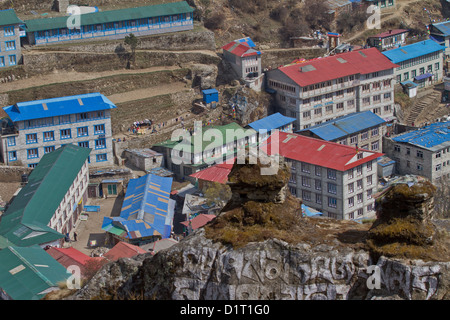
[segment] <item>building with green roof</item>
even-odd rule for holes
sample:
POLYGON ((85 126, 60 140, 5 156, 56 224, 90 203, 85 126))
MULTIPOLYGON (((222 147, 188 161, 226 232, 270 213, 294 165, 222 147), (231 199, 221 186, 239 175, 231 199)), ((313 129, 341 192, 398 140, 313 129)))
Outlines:
POLYGON ((182 178, 191 179, 189 175, 206 168, 214 164, 221 163, 229 159, 234 159, 238 154, 238 150, 244 150, 249 146, 256 146, 257 142, 257 132, 252 129, 246 129, 235 123, 219 126, 204 126, 195 130, 192 136, 186 132, 186 136, 181 136, 177 139, 170 139, 154 145, 153 149, 163 154, 166 168, 172 171, 177 177, 182 178))
POLYGON ((0 68, 14 66, 20 63, 22 55, 21 52, 21 43, 20 38, 26 35, 22 29, 24 22, 18 18, 14 10, 12 9, 8 9, 6 10, 0 10, 0 68))
POLYGON ((35 45, 68 41, 100 38, 107 39, 120 39, 131 33, 137 36, 183 31, 193 29, 193 13, 194 9, 189 6, 185 0, 180 2, 166 3, 161 4, 114 10, 88 13, 77 15, 48 18, 40 18, 25 21, 28 40, 29 44, 37 44, 35 45))
POLYGON ((37 245, 29 247, 16 247, 10 246, 0 251, 0 300, 37 300, 41 299, 49 292, 58 289, 58 283, 67 280, 70 275, 65 268, 43 249, 37 245))
POLYGON ((44 155, 38 164, 33 170, 28 178, 28 183, 23 187, 2 216, 0 222, 0 249, 10 246, 28 247, 37 244, 43 247, 49 245, 60 246, 64 240, 64 236, 72 231, 78 221, 83 205, 87 200, 87 188, 89 180, 88 159, 91 149, 68 144, 54 151, 44 155))

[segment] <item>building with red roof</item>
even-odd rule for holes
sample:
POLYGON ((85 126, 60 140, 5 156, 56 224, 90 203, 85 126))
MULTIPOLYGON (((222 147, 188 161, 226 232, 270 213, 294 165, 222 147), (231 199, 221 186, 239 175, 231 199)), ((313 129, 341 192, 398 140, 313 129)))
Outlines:
POLYGON ((202 190, 206 188, 209 183, 214 182, 225 184, 228 180, 228 176, 230 173, 234 163, 229 164, 227 163, 220 163, 197 172, 190 175, 190 177, 195 178, 198 182, 198 188, 202 190))
POLYGON ((86 276, 94 272, 103 265, 105 259, 101 257, 91 257, 72 247, 67 248, 51 247, 45 250, 49 254, 58 262, 63 266, 67 268, 71 266, 79 266, 80 270, 82 276, 86 276))
POLYGON ((271 91, 275 92, 278 111, 285 116, 296 118, 294 125, 294 131, 304 129, 351 113, 369 110, 386 120, 392 120, 394 108, 394 68, 399 66, 394 64, 375 48, 347 52, 322 58, 317 58, 299 63, 295 63, 274 69, 267 72, 267 86, 271 91))
POLYGON ((406 44, 406 41, 409 30, 405 29, 393 29, 395 30, 390 30, 371 36, 367 39, 367 43, 370 47, 374 47, 381 51, 387 50, 396 47, 406 44))
POLYGON ((115 246, 106 253, 104 255, 105 258, 111 261, 116 261, 121 258, 130 258, 139 254, 144 254, 148 252, 138 246, 137 246, 121 241, 119 241, 115 246))
POLYGON ((180 223, 187 227, 189 230, 190 228, 189 232, 193 230, 195 230, 202 227, 208 223, 210 221, 216 218, 216 215, 212 214, 199 214, 190 220, 181 222, 180 223))
POLYGON ((356 219, 369 218, 375 216, 375 203, 372 196, 376 191, 378 182, 377 171, 377 159, 384 154, 357 148, 336 143, 289 133, 272 134, 261 146, 262 150, 271 155, 281 155, 291 167, 291 177, 289 181, 289 189, 292 194, 302 199, 303 203, 331 217, 339 219, 356 219))

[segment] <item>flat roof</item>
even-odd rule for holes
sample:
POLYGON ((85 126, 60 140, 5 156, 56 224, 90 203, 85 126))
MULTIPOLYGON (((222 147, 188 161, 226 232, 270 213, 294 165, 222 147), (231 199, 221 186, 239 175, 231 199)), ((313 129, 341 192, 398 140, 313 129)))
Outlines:
POLYGON ((405 143, 417 146, 434 152, 446 147, 450 147, 450 120, 445 122, 439 122, 428 125, 421 128, 398 135, 392 138, 393 141, 398 142, 405 143))
POLYGON ((295 118, 287 117, 279 113, 274 113, 276 114, 273 114, 258 120, 247 125, 249 126, 255 130, 259 131, 257 130, 265 129, 269 131, 275 129, 280 128, 284 126, 294 122, 296 120, 295 118))
POLYGON ((382 52, 383 56, 384 55, 394 63, 398 63, 432 53, 445 50, 445 47, 430 39, 418 42, 413 44, 402 46, 397 48, 382 52))

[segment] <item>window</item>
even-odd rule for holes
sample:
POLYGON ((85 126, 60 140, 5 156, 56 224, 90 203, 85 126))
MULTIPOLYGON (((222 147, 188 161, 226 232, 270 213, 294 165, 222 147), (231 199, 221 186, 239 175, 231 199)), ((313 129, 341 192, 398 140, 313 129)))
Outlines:
POLYGON ((54 135, 54 131, 49 131, 47 132, 43 132, 43 140, 44 142, 49 141, 53 141, 55 140, 54 135))
POLYGON ((374 128, 373 130, 372 128, 372 136, 378 136, 379 134, 379 129, 378 128, 374 128))
POLYGON ((322 187, 321 189, 321 180, 315 180, 315 189, 319 191, 321 191, 322 187))
POLYGON ((337 207, 337 199, 333 197, 328 197, 328 207, 335 208, 337 207))
POLYGON ((349 185, 348 183, 348 193, 353 193, 354 191, 354 183, 350 183, 349 185))
POLYGON ((79 141, 78 146, 85 148, 89 148, 89 141, 85 141, 84 142, 80 142, 79 141))
POLYGON ((358 141, 358 136, 356 135, 351 137, 350 138, 350 144, 356 144, 358 141))
POLYGON ((37 139, 37 134, 35 133, 31 134, 26 134, 26 144, 33 144, 38 142, 37 139))
POLYGON ((95 140, 95 148, 96 150, 101 149, 105 149, 106 147, 106 141, 103 137, 102 139, 99 139, 95 140))
POLYGON ((357 214, 358 216, 362 216, 363 214, 363 209, 362 208, 357 210, 357 214))
POLYGON ((306 163, 301 163, 301 166, 302 172, 306 173, 310 173, 310 165, 306 163))
POLYGON ((101 125, 94 125, 94 134, 104 134, 105 132, 105 125, 103 124, 99 124, 101 125))
POLYGON ((394 147, 394 151, 399 152, 401 151, 401 149, 399 145, 395 145, 394 147))
POLYGON ((362 174, 362 165, 360 165, 356 167, 357 174, 358 176, 362 174))
POLYGON ((32 149, 28 149, 27 152, 27 158, 30 159, 38 158, 39 157, 38 152, 38 148, 34 148, 32 149))
POLYGON ((97 154, 96 157, 96 161, 99 162, 107 161, 107 154, 97 154))
POLYGON ((88 136, 88 127, 81 127, 77 128, 77 136, 79 137, 88 136))
POLYGON ((9 161, 16 161, 17 159, 17 151, 10 151, 9 154, 9 161))
POLYGON ((60 116, 60 124, 64 124, 71 123, 71 120, 70 115, 62 115, 64 116, 60 116))
POLYGON ((15 34, 14 30, 14 26, 7 26, 9 27, 4 27, 4 34, 5 38, 7 36, 13 36, 15 34))
POLYGON ((352 168, 348 170, 348 179, 352 179, 354 176, 354 169, 352 168))
POLYGON ((296 181, 296 175, 295 174, 291 174, 290 179, 289 177, 289 182, 292 183, 294 183, 295 185, 296 181))
POLYGON ((16 144, 15 136, 10 136, 12 137, 8 137, 7 140, 7 145, 10 146, 15 146, 16 144))
POLYGON ((302 177, 302 186, 309 187, 311 186, 310 181, 310 179, 306 177, 302 177))
POLYGON ((28 164, 28 167, 30 168, 34 168, 39 164, 37 163, 31 163, 33 164, 28 164))
POLYGON ((361 190, 363 187, 363 180, 361 179, 357 181, 357 190, 361 190))
POLYGON ((60 130, 60 139, 70 139, 71 137, 71 129, 64 129, 60 130))
POLYGON ((0 57, 0 67, 4 67, 5 66, 5 62, 4 57, 0 57))
POLYGON ((10 66, 15 65, 16 65, 16 57, 15 55, 11 55, 7 58, 9 58, 9 64, 10 66))
POLYGON ((361 193, 359 194, 357 194, 357 202, 358 204, 363 202, 363 194, 361 193))
POLYGON ((309 201, 311 201, 311 192, 304 190, 302 192, 302 200, 309 201))
POLYGON ((416 156, 420 158, 423 158, 423 151, 417 150, 416 156))
POLYGON ((297 189, 294 187, 289 187, 289 190, 292 195, 296 196, 297 194, 297 189))
POLYGON ((317 176, 321 176, 321 167, 317 166, 315 166, 315 175, 317 176))
POLYGON ((379 141, 374 141, 376 142, 372 142, 371 145, 371 150, 374 151, 379 149, 379 141))
POLYGON ((366 180, 367 178, 367 184, 368 186, 372 185, 372 175, 368 176, 367 176, 366 180))
POLYGON ((369 138, 369 134, 366 130, 366 132, 361 133, 361 141, 367 140, 369 138))
POLYGON ((440 171, 442 169, 442 165, 441 164, 438 164, 437 166, 436 164, 435 171, 440 171))
POLYGON ((417 164, 417 169, 418 171, 422 171, 423 170, 423 166, 421 164, 417 164))
POLYGON ((368 189, 370 190, 367 190, 367 199, 371 199, 372 198, 372 194, 373 190, 372 189, 368 189))
POLYGON ((332 169, 327 169, 327 175, 328 179, 335 180, 336 180, 336 170, 332 169))
POLYGON ((354 206, 354 197, 350 197, 349 199, 348 197, 348 206, 349 208, 354 206))
POLYGON ((327 184, 328 188, 328 193, 335 194, 337 193, 337 188, 336 184, 332 183, 329 183, 327 184))
POLYGON ((367 169, 368 172, 372 171, 372 161, 368 161, 366 165, 367 169))
POLYGON ((55 150, 55 146, 46 146, 48 147, 44 147, 44 154, 46 154, 51 152, 55 150))
POLYGON ((5 44, 5 51, 15 50, 16 48, 15 41, 6 41, 5 44))

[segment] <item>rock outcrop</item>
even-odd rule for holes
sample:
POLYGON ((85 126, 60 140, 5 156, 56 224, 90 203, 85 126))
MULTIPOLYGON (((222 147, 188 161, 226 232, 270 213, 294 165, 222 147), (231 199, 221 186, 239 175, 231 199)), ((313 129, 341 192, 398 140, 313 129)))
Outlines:
POLYGON ((235 165, 229 177, 233 197, 216 219, 170 248, 159 252, 155 255, 142 255, 133 260, 124 260, 107 265, 83 288, 73 295, 71 299, 181 299, 199 300, 270 299, 362 299, 450 299, 450 264, 449 253, 441 248, 448 245, 448 235, 432 220, 432 207, 433 187, 427 182, 410 187, 399 186, 391 190, 380 203, 380 216, 373 226, 349 221, 339 221, 327 218, 307 218, 300 215, 300 201, 289 194, 285 187, 290 173, 286 165, 281 163, 277 174, 272 176, 260 176, 260 165, 235 165), (416 250, 389 251, 387 256, 382 249, 386 243, 407 247, 413 246, 416 250), (417 254, 417 247, 423 247, 427 251, 441 254, 417 254), (406 227, 406 221, 414 224, 414 228, 406 227), (396 228, 394 232, 386 232, 391 226, 396 228), (391 234, 387 239, 382 239, 383 234, 391 234))

